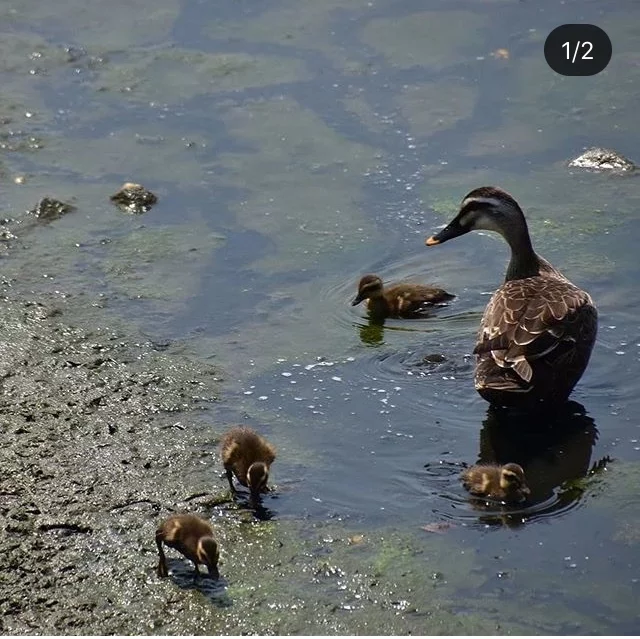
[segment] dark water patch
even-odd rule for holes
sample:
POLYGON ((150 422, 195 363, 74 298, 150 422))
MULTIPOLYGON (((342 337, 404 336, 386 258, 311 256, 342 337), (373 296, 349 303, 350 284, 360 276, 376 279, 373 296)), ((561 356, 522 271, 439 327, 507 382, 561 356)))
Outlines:
POLYGON ((295 507, 296 502, 313 499, 317 494, 325 508, 362 520, 384 521, 405 511, 405 515, 412 510, 410 494, 419 495, 421 491, 410 468, 423 468, 430 449, 448 450, 471 424, 462 413, 454 429, 442 429, 451 406, 438 398, 459 388, 453 380, 431 380, 411 376, 400 359, 392 366, 369 375, 362 369, 368 358, 349 358, 344 361, 318 361, 305 364, 284 364, 273 374, 255 379, 249 392, 266 411, 275 411, 280 417, 301 424, 297 437, 303 437, 308 448, 317 454, 322 462, 308 469, 297 494, 282 496, 289 502, 287 508, 295 507))
MULTIPOLYGON (((274 248, 272 242, 261 234, 250 230, 226 231, 224 247, 216 253, 199 281, 200 291, 191 297, 189 309, 174 318, 168 329, 173 335, 195 334, 205 332, 209 335, 218 335, 227 334, 235 327, 243 317, 256 315, 256 307, 270 299, 268 292, 272 287, 272 278, 250 268, 251 264, 267 254, 274 248)), ((286 304, 286 300, 279 300, 280 305, 286 304)))
POLYGON ((298 493, 285 496, 285 511, 310 498, 308 491, 322 496, 318 502, 333 512, 372 522, 410 516, 415 498, 434 513, 460 525, 503 523, 514 525, 562 515, 579 505, 587 485, 580 483, 601 461, 591 457, 598 433, 593 420, 578 403, 570 404, 562 414, 533 420, 488 410, 479 438, 479 448, 469 448, 469 434, 475 427, 468 408, 479 401, 464 391, 464 378, 470 386, 473 366, 467 360, 462 377, 456 364, 448 361, 435 363, 437 373, 412 375, 416 354, 390 352, 338 361, 318 361, 307 364, 285 364, 278 373, 255 379, 250 392, 265 408, 302 425, 298 435, 325 461, 309 469, 298 493), (458 476, 463 464, 519 462, 524 468, 532 493, 526 504, 519 508, 494 507, 470 498, 461 487, 458 476), (434 464, 440 464, 438 476, 434 476, 434 464), (384 504, 376 515, 375 504, 384 504), (342 470, 337 474, 330 469, 337 467, 342 470))
POLYGON ((279 518, 278 510, 273 506, 277 504, 278 495, 274 488, 274 493, 264 497, 257 504, 252 500, 247 491, 239 490, 232 499, 222 504, 216 504, 215 513, 216 516, 227 516, 239 517, 244 520, 251 519, 258 521, 265 522, 279 518))
POLYGON ((458 480, 464 462, 441 461, 425 465, 422 481, 427 489, 441 498, 440 503, 433 511, 437 516, 460 525, 482 527, 489 525, 516 527, 566 515, 575 508, 584 505, 583 496, 589 493, 612 462, 608 455, 592 462, 592 448, 597 440, 597 432, 593 421, 575 401, 553 423, 542 426, 537 422, 533 424, 534 430, 527 431, 526 416, 517 417, 501 415, 490 409, 480 436, 479 463, 518 463, 523 466, 531 493, 525 502, 517 506, 509 506, 469 495, 458 489, 448 480, 455 474, 458 480))

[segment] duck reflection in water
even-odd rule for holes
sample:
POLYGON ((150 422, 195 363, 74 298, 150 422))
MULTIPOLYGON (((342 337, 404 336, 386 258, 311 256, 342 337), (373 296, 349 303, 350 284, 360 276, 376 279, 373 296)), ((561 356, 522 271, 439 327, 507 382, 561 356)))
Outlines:
POLYGON ((480 434, 480 449, 478 463, 495 465, 518 464, 523 468, 530 492, 525 503, 513 507, 492 505, 483 498, 473 497, 469 500, 474 508, 487 512, 480 519, 483 523, 516 526, 522 525, 529 518, 566 510, 580 499, 584 491, 584 485, 579 481, 603 469, 610 460, 606 457, 591 464, 592 449, 598 438, 598 431, 594 421, 587 413, 583 405, 574 401, 568 401, 552 413, 524 413, 489 406, 480 434))
MULTIPOLYGON (((359 330, 360 339, 364 345, 377 347, 384 344, 384 340, 385 320, 378 318, 370 318, 368 324, 354 324, 359 330)), ((386 326, 386 330, 415 332, 418 330, 425 330, 412 327, 400 326, 396 324, 386 326)))
POLYGON ((378 346, 384 344, 384 319, 378 320, 370 319, 368 324, 358 324, 360 339, 362 343, 368 346, 378 346))

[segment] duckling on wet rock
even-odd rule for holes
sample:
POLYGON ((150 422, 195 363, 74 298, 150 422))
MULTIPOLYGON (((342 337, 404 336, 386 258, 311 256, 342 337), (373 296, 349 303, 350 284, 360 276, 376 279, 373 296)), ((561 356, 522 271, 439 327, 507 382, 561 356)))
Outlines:
POLYGON ((494 465, 476 465, 464 470, 461 476, 464 487, 474 495, 507 502, 517 502, 525 500, 531 492, 526 483, 524 471, 520 465, 513 463, 509 463, 502 466, 494 465))
POLYGON ((236 492, 233 482, 233 474, 240 484, 249 488, 252 499, 257 500, 261 494, 270 491, 267 485, 270 467, 276 457, 276 450, 269 442, 249 427, 237 426, 231 429, 224 435, 220 446, 222 459, 231 491, 236 492))
POLYGON ((474 351, 476 355, 475 388, 484 399, 495 405, 527 407, 561 403, 565 401, 586 369, 597 334, 597 310, 589 294, 572 283, 548 262, 534 251, 523 212, 512 196, 497 187, 489 186, 476 189, 465 196, 457 216, 442 230, 425 241, 428 246, 440 244, 474 230, 484 229, 501 234, 510 246, 511 256, 504 282, 495 292, 487 305, 482 318, 474 351))
POLYGON ((218 570, 219 550, 218 545, 214 537, 214 531, 209 522, 193 514, 180 514, 169 517, 157 530, 155 536, 159 557, 159 562, 157 570, 158 576, 162 578, 168 575, 165 555, 162 547, 163 543, 179 552, 194 563, 195 567, 194 579, 200 575, 198 565, 203 564, 208 567, 209 577, 216 579, 220 576, 218 570))
POLYGON ((367 304, 369 312, 373 317, 384 318, 389 317, 414 318, 434 305, 443 303, 454 298, 455 296, 439 288, 406 282, 397 284, 385 289, 381 278, 373 274, 363 275, 359 282, 358 293, 352 302, 353 306, 360 304, 364 300, 368 300, 367 304))

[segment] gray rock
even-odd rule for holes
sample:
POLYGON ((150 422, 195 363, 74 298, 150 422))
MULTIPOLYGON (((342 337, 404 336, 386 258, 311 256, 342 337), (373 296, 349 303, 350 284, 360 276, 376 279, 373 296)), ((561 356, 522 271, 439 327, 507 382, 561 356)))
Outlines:
POLYGON ((568 163, 568 167, 596 170, 619 171, 633 171, 637 166, 630 160, 613 150, 599 147, 592 147, 579 156, 575 158, 568 163))

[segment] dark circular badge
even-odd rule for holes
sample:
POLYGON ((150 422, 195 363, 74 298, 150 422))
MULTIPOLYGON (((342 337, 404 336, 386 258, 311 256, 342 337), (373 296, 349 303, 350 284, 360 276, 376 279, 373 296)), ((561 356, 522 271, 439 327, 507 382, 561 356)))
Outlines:
POLYGON ((589 76, 597 74, 604 70, 612 57, 612 43, 606 32, 598 26, 590 24, 565 24, 556 28, 550 33, 545 42, 544 49, 545 58, 549 66, 557 73, 567 76, 589 76))

